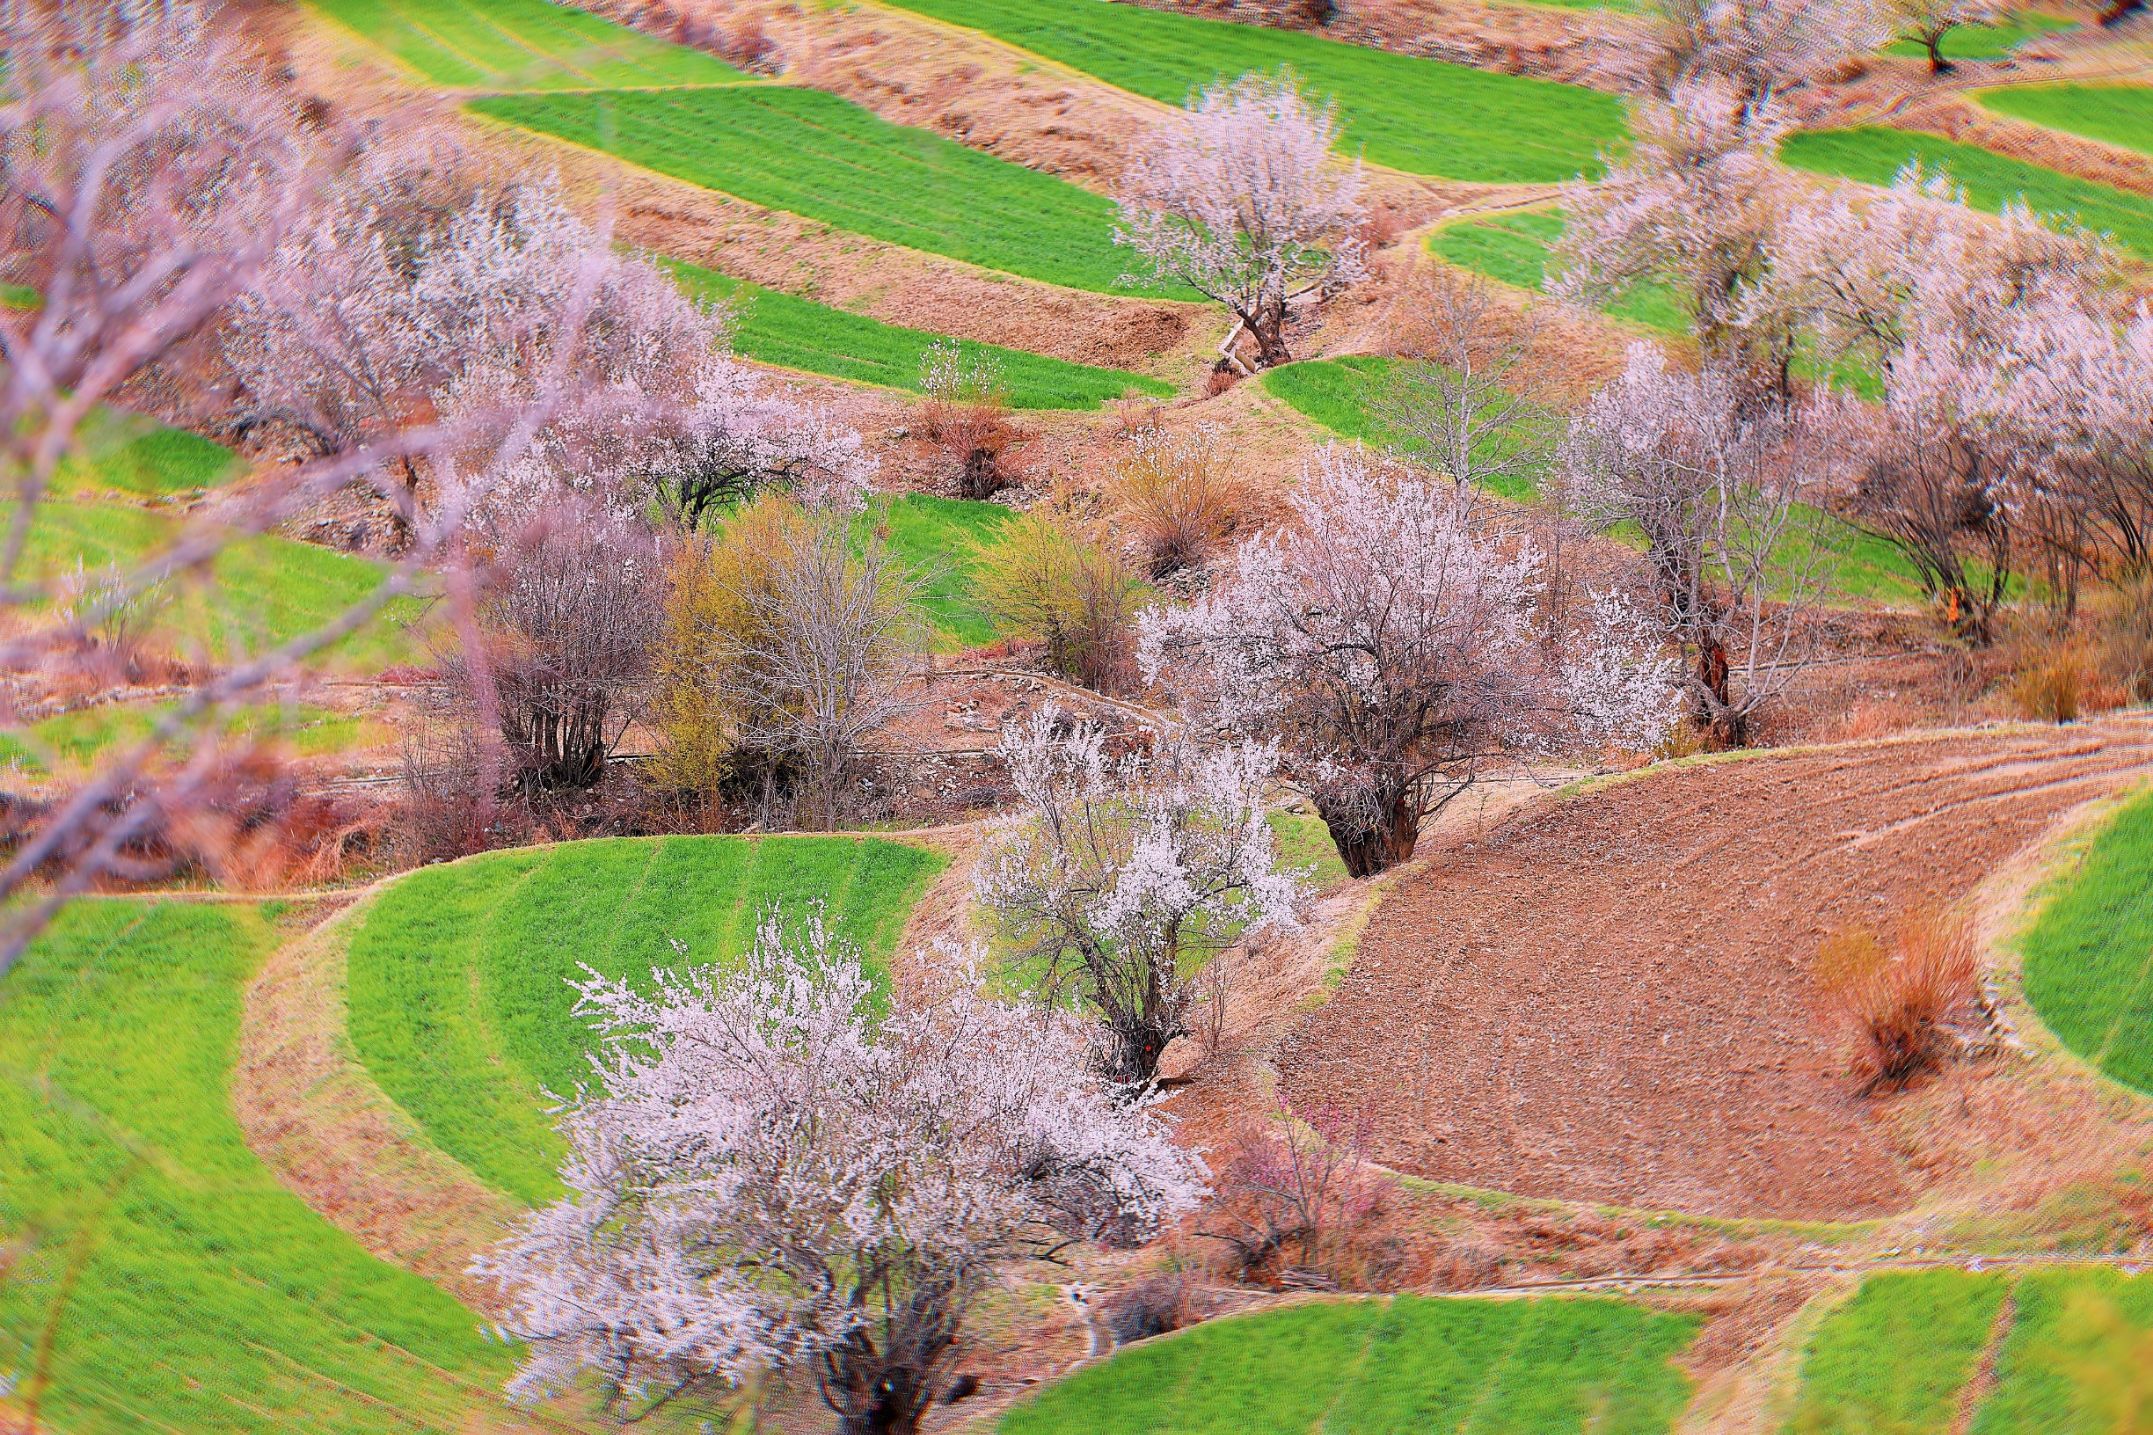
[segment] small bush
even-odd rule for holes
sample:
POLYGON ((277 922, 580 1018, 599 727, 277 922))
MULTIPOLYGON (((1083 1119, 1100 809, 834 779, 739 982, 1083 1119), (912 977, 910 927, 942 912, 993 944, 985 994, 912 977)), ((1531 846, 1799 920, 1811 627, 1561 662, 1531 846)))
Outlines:
POLYGON ((1228 361, 1221 359, 1212 369, 1207 377, 1204 391, 1207 397, 1218 397, 1233 389, 1243 375, 1228 361))
POLYGON ((1269 1122, 1244 1124, 1233 1133, 1215 1160, 1218 1198, 1201 1234, 1225 1246, 1234 1278, 1297 1288, 1382 1288, 1394 1281, 1403 1263, 1402 1247, 1385 1229, 1391 1189, 1366 1162, 1367 1123, 1329 1110, 1301 1117, 1289 1112, 1269 1122))
POLYGON ((2006 690, 2012 705, 2021 715, 2034 720, 2061 724, 2076 721, 2088 705, 2089 691, 2094 686, 2092 665, 2084 649, 2072 639, 2064 638, 2033 646, 2018 662, 2006 690))
POLYGON ((992 360, 947 339, 934 344, 922 359, 920 425, 928 443, 941 451, 952 468, 959 496, 976 500, 990 498, 1017 480, 1009 455, 1031 438, 1011 421, 998 366, 992 360))
POLYGON ((1909 913, 1899 922, 1888 944, 1866 928, 1848 928, 1826 939, 1817 956, 1817 979, 1825 1004, 1853 1024, 1857 1043, 1857 1066, 1864 1077, 1864 1095, 1886 1085, 1901 1086, 1923 1071, 1943 1062, 1960 1043, 1950 1024, 1953 1016, 1979 1007, 1977 939, 1969 920, 1929 906, 1909 913))
POLYGON ((1201 567, 1223 542, 1254 524, 1257 506, 1251 487, 1237 474, 1232 457, 1214 431, 1205 428, 1176 434, 1155 432, 1137 434, 1115 461, 1105 482, 1106 497, 1114 529, 1139 555, 1153 578, 1162 578, 1181 570, 1201 567))
POLYGON ((1094 540, 1069 502, 1056 500, 1038 505, 1002 527, 992 547, 982 550, 976 571, 979 600, 1005 636, 1045 645, 1049 666, 1065 678, 1102 692, 1125 691, 1134 680, 1133 622, 1143 588, 1129 566, 1113 549, 1094 540))
POLYGON ((2136 578, 2121 580, 2095 595, 2089 605, 2099 669, 2102 676, 2125 702, 2142 703, 2153 701, 2153 572, 2136 578))
POLYGON ((1098 1312, 1116 1346, 1174 1331, 1201 1319, 1195 1284, 1187 1272, 1176 1270, 1152 1275, 1114 1293, 1100 1303, 1098 1312))

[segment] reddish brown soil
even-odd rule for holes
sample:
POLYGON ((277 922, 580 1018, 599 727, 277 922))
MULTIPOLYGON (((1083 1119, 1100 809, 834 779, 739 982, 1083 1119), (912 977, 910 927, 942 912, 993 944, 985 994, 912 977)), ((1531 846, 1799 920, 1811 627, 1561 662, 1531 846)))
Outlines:
POLYGON ((1884 1129, 1853 1094, 1838 1039, 1816 1015, 1807 966, 1824 935, 1852 923, 1882 924, 1909 905, 1964 897, 1988 871, 2034 841, 2065 810, 2153 766, 2153 733, 2140 721, 2078 729, 2005 731, 1883 742, 1701 765, 1534 806, 1478 839, 1457 842, 1405 877, 1375 912, 1345 984, 1289 1041, 1279 1060, 1282 1092, 1292 1103, 1364 1108, 1376 1125, 1378 1159, 1417 1174, 1526 1193, 1722 1214, 1852 1218, 1903 1208, 1914 1195, 1884 1129))

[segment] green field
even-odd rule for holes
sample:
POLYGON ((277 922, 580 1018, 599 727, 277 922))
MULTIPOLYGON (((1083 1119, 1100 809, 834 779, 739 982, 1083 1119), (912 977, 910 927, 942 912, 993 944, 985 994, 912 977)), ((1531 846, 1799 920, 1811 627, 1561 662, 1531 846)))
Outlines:
POLYGON ((1598 170, 1600 151, 1618 143, 1625 133, 1621 104, 1615 96, 1542 80, 1493 73, 1285 30, 1172 13, 1102 0, 886 0, 893 6, 968 27, 1157 101, 1180 106, 1196 89, 1249 72, 1291 68, 1314 94, 1336 99, 1347 146, 1377 164, 1416 173, 1489 183, 1555 183, 1598 170))
MULTIPOLYGON (((78 770, 116 745, 142 740, 158 720, 175 708, 175 702, 108 703, 47 718, 17 732, 0 732, 0 765, 38 776, 78 770)), ((309 704, 244 708, 228 714, 219 729, 230 738, 273 742, 302 757, 344 751, 374 737, 375 727, 363 719, 309 704)))
POLYGON ((225 484, 244 470, 244 464, 233 451, 185 430, 167 427, 145 417, 110 409, 97 409, 81 427, 75 447, 56 471, 53 488, 59 494, 90 497, 118 495, 153 499, 192 494, 225 484))
POLYGON ((1607 1299, 1476 1300, 1404 1297, 1319 1302, 1210 1322, 1123 1351, 1045 1389, 1001 1418, 999 1435, 1454 1435, 1648 1434, 1666 1431, 1689 1397, 1689 1380, 1668 1362, 1692 1340, 1698 1321, 1607 1299))
POLYGON ((21 1241, 29 1252, 0 1282, 0 1369, 25 1380, 15 1400, 41 1395, 43 1428, 81 1435, 159 1431, 377 1435, 386 1429, 467 1430, 500 1404, 499 1388, 514 1362, 510 1348, 482 1339, 477 1316, 425 1281, 377 1261, 302 1203, 251 1152, 232 1114, 230 1090, 244 986, 275 938, 260 909, 238 905, 79 899, 0 985, 0 1242, 21 1241), (31 1351, 49 1328, 55 1335, 48 1390, 35 1387, 31 1351))
POLYGON ((920 607, 932 629, 938 651, 959 651, 993 642, 999 633, 978 601, 973 580, 979 551, 992 545, 1013 511, 1000 505, 920 494, 907 494, 894 499, 878 497, 867 520, 878 523, 894 556, 923 580, 920 607))
POLYGON ((1799 1390, 1784 1435, 1946 1435, 1969 1428, 1973 1435, 2105 1435, 2144 1428, 2128 1412, 2143 1414, 2149 1374, 2144 1353, 2153 1342, 2153 1277, 2128 1277, 2098 1266, 2065 1266, 2019 1275, 1944 1269, 1873 1274, 1848 1303, 1831 1312, 1813 1333, 1804 1352, 1799 1390), (1993 1383, 1985 1390, 1968 1390, 1986 1356, 1993 1361, 1993 1383), (1962 1424, 1969 1403, 1973 1419, 1962 1424))
POLYGON ((655 39, 581 10, 538 0, 458 0, 450 5, 431 0, 311 0, 317 9, 383 49, 424 79, 446 87, 495 91, 721 84, 745 80, 742 73, 705 52, 655 39))
POLYGON ((2153 85, 2082 85, 2062 84, 1982 89, 1975 96, 1987 108, 1998 113, 2144 153, 2153 153, 2153 85))
POLYGON ((844 837, 605 839, 501 852, 420 870, 384 889, 355 919, 348 947, 350 1029, 355 1049, 381 1086, 443 1150, 500 1190, 534 1204, 559 1194, 555 1170, 562 1149, 546 1112, 545 1092, 568 1095, 588 1074, 589 1031, 572 1013, 579 964, 631 979, 679 960, 671 943, 682 942, 691 964, 738 959, 772 903, 795 919, 824 899, 837 934, 857 944, 879 971, 892 954, 907 914, 945 859, 935 852, 891 841, 844 837))
POLYGON ((1885 1273, 1868 1278, 1851 1301, 1828 1316, 1813 1334, 1804 1356, 1800 1397, 1786 1431, 1793 1435, 1860 1435, 1864 1432, 1892 1432, 1896 1435, 1950 1431, 1959 1392, 1973 1373, 1986 1346, 2009 1283, 2002 1276, 1939 1270, 1885 1273))
MULTIPOLYGON (((1999 23, 1963 25, 1950 29, 1939 46, 1947 61, 1996 59, 2006 55, 2030 38, 2077 28, 2075 21, 2037 11, 2023 10, 2012 13, 1999 23)), ((1927 48, 1915 40, 1900 40, 1886 47, 1885 53, 1897 56, 1927 58, 1927 48)))
POLYGON ((2026 998, 2060 1040, 2116 1079, 2153 1094, 2153 791, 2126 804, 2041 909, 2022 939, 2026 998))
MULTIPOLYGON (((751 283, 681 261, 660 259, 690 293, 732 305, 736 316, 733 347, 744 357, 769 364, 912 392, 920 392, 923 358, 945 335, 895 325, 751 283)), ((1096 409, 1109 401, 1130 394, 1163 398, 1175 393, 1172 385, 1146 375, 1073 363, 1033 353, 966 340, 960 346, 968 356, 989 361, 1000 375, 1008 405, 1019 410, 1096 409)))
MULTIPOLYGON (((210 582, 180 578, 159 601, 153 629, 162 645, 220 661, 304 634, 366 598, 382 582, 383 568, 367 559, 277 536, 257 536, 229 544, 213 561, 210 582)), ((181 530, 177 520, 148 510, 112 504, 51 500, 40 505, 27 548, 29 570, 48 582, 66 579, 80 567, 93 573, 117 564, 133 563, 173 542, 181 530)), ((417 616, 417 604, 391 603, 383 615, 329 651, 328 665, 347 670, 381 666, 408 657, 410 641, 402 623, 417 616)))
MULTIPOLYGON (((1341 438, 1381 447, 1398 447, 1410 455, 1415 447, 1385 421, 1381 406, 1398 360, 1356 355, 1334 360, 1305 361, 1272 369, 1259 380, 1267 391, 1341 438)), ((1922 600, 1918 580, 1896 549, 1882 537, 1815 508, 1801 515, 1802 530, 1787 537, 1787 562, 1808 564, 1807 549, 1820 544, 1827 551, 1822 563, 1829 571, 1829 589, 1841 602, 1907 605, 1922 600)), ((1524 502, 1537 496, 1538 486, 1527 481, 1494 488, 1503 496, 1524 502)))
POLYGON ((1922 134, 1875 126, 1796 133, 1782 142, 1781 159, 1796 168, 1886 186, 1907 163, 1918 159, 1927 173, 1945 172, 1975 206, 1996 213, 2012 200, 2022 198, 2044 217, 2073 220, 2097 232, 2106 232, 2119 246, 2143 259, 2153 260, 2153 198, 2069 176, 1972 146, 1922 134))
MULTIPOLYGON (((1565 228, 1565 213, 1559 208, 1518 211, 1493 218, 1442 227, 1430 236, 1426 244, 1431 253, 1448 262, 1506 284, 1542 293, 1545 289, 1552 249, 1565 228)), ((1689 334, 1691 317, 1680 295, 1670 285, 1651 283, 1636 286, 1605 309, 1605 313, 1660 333, 1689 334)))
MULTIPOLYGON (((1051 283, 1101 292, 1119 290, 1129 256, 1112 245, 1115 209, 1110 200, 1061 179, 965 147, 923 129, 895 125, 837 96, 804 88, 758 85, 719 89, 504 96, 474 101, 468 108, 482 115, 607 153, 667 175, 876 239, 1051 283)), ((1194 298, 1185 288, 1140 283, 1131 289, 1158 297, 1194 298)))

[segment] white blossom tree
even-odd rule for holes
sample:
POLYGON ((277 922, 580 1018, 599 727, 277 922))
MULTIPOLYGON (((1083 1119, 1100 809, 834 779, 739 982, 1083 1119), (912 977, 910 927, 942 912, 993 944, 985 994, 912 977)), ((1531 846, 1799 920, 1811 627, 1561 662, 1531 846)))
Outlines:
POLYGON ((1871 52, 1892 35, 1891 20, 1875 0, 1649 0, 1646 17, 1652 24, 1656 51, 1650 77, 1664 96, 1688 82, 1709 76, 1729 83, 1745 105, 1757 105, 1793 87, 1821 77, 1850 58, 1871 52))
POLYGON ((1566 228, 1555 249, 1553 294, 1569 301, 1600 305, 1645 282, 1672 286, 1689 310, 1695 333, 1707 356, 1783 385, 1792 350, 1777 316, 1747 298, 1765 271, 1770 244, 1795 184, 1775 158, 1792 117, 1770 100, 1752 100, 1723 76, 1709 75, 1683 80, 1664 98, 1644 98, 1633 105, 1634 144, 1599 182, 1577 181, 1565 190, 1566 228))
POLYGON ((1182 737, 1162 736, 1153 755, 1107 759, 1102 732, 1086 724, 1062 734, 1060 713, 1051 703, 1005 731, 1001 745, 1019 801, 1019 811, 996 824, 975 873, 975 895, 997 922, 1018 966, 1036 973, 1050 1000, 1072 999, 1100 1023, 1095 1055, 1103 1073, 1123 1088, 1140 1089, 1152 1082, 1167 1044, 1186 1033, 1197 970, 1206 958, 1265 929, 1296 927, 1304 892, 1299 874, 1277 871, 1276 843, 1264 811, 1273 758, 1267 747, 1245 743, 1199 749, 1182 737))
POLYGON ((1000 1265, 1084 1238, 1134 1240, 1190 1209, 1205 1192, 1204 1168, 1147 1100, 1129 1101, 1087 1071, 1079 1032, 1070 1017, 996 1002, 979 991, 971 957, 940 953, 943 982, 921 1000, 882 1001, 854 951, 831 938, 817 913, 790 934, 770 915, 742 967, 654 971, 646 990, 587 972, 578 1006, 602 1039, 592 1066, 597 1089, 580 1093, 563 1114, 565 1198, 533 1215, 475 1265, 510 1301, 503 1327, 531 1349, 511 1392, 533 1400, 592 1372, 618 1397, 648 1406, 769 1371, 812 1379, 846 1435, 907 1435, 936 1398, 972 1302, 1000 1265))
POLYGON ((1462 486, 1474 485, 1511 496, 1530 492, 1541 478, 1557 428, 1540 400, 1532 351, 1540 329, 1533 309, 1514 316, 1505 312, 1486 281, 1478 276, 1443 277, 1428 286, 1408 351, 1413 358, 1396 366, 1378 406, 1387 426, 1401 438, 1403 453, 1462 486))
POLYGON ((1477 514, 1471 494, 1373 463, 1358 450, 1327 449, 1291 496, 1289 520, 1242 545, 1228 575, 1186 609, 1149 609, 1140 622, 1139 656, 1148 679, 1177 694, 1199 728, 1276 744, 1282 776, 1306 793, 1326 823, 1349 873, 1366 877, 1412 856, 1422 820, 1473 785, 1493 760, 1538 756, 1570 746, 1652 746, 1673 719, 1676 681, 1647 619, 1611 595, 1598 595, 1578 613, 1556 613, 1541 599, 1541 554, 1521 535, 1505 533, 1477 514))
POLYGON ((1597 530, 1629 525, 1643 533, 1658 621, 1693 660, 1687 687, 1693 718, 1722 746, 1746 743, 1756 714, 1786 688, 1809 655, 1803 618, 1820 593, 1826 550, 1814 529, 1817 512, 1802 505, 1796 455, 1810 427, 1798 412, 1773 409, 1745 415, 1735 380, 1716 368, 1693 374, 1672 369, 1656 345, 1632 348, 1626 372, 1596 394, 1574 418, 1559 453, 1564 509, 1597 530))
POLYGON ((1284 333, 1289 299, 1306 290, 1351 284, 1364 276, 1363 245, 1354 232, 1362 216, 1360 170, 1333 155, 1339 132, 1333 105, 1316 108, 1303 97, 1293 76, 1252 74, 1204 90, 1181 116, 1139 148, 1122 179, 1117 243, 1130 245, 1158 276, 1180 281, 1228 308, 1257 344, 1259 367, 1290 359, 1284 333))

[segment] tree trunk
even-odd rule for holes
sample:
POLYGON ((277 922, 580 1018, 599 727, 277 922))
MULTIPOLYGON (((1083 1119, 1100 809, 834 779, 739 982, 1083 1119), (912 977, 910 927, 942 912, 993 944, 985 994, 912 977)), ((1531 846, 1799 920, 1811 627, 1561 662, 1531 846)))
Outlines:
POLYGON ((1697 678, 1705 696, 1698 706, 1697 718, 1715 747, 1732 748, 1745 746, 1748 739, 1747 716, 1735 711, 1731 690, 1731 664, 1724 644, 1709 635, 1700 645, 1697 678))
POLYGON ((1257 368, 1268 368, 1291 361, 1291 356, 1284 339, 1286 308, 1283 297, 1265 300, 1252 316, 1244 316, 1248 331, 1258 346, 1257 368))
POLYGON ((1934 33, 1923 37, 1923 42, 1926 47, 1931 73, 1937 75, 1948 73, 1954 70, 1955 66, 1943 56, 1940 47, 1943 37, 1943 33, 1934 33))
POLYGON ((1371 826, 1364 825, 1349 814, 1323 812, 1323 802, 1316 803, 1349 876, 1355 879, 1373 876, 1411 858, 1416 848, 1420 813, 1410 795, 1402 794, 1391 799, 1383 820, 1371 826))
POLYGON ((840 1416, 836 1435, 916 1435, 918 1428, 918 1416, 916 1412, 879 1405, 863 1413, 840 1416))
POLYGON ((2116 25, 2128 15, 2142 8, 2145 0, 2112 0, 2098 17, 2097 23, 2104 27, 2116 25))

